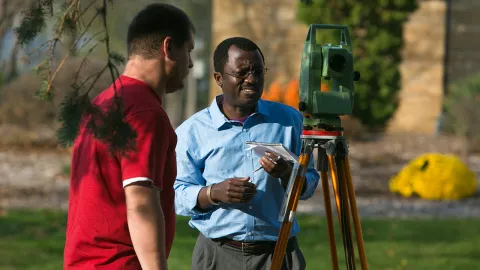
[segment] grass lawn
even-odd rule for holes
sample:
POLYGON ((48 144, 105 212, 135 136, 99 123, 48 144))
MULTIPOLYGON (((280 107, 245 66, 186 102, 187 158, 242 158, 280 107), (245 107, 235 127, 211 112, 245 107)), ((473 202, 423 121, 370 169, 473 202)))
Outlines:
MULTIPOLYGON (((480 219, 436 220, 411 220, 371 219, 363 218, 362 225, 369 265, 371 270, 390 269, 434 269, 438 270, 449 269, 477 269, 480 262, 480 219)), ((0 217, 0 269, 34 269, 38 270, 49 269, 62 269, 62 257, 66 214, 62 212, 38 211, 11 211, 0 217)), ((307 269, 331 269, 328 241, 324 219, 316 216, 299 216, 300 228, 299 242, 307 261, 307 269)), ((169 269, 190 269, 190 259, 197 233, 187 225, 187 219, 179 216, 176 238, 169 262, 169 269)), ((338 227, 336 227, 337 246, 340 263, 340 269, 345 269, 343 254, 338 227)), ((357 261, 357 270, 361 266, 357 261)))

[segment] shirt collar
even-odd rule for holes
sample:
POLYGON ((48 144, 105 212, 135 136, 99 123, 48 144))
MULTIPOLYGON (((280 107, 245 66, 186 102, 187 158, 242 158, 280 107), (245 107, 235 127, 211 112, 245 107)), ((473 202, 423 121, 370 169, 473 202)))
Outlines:
MULTIPOLYGON (((219 129, 221 127, 226 123, 230 121, 226 117, 222 112, 219 107, 217 100, 217 99, 222 98, 223 98, 223 94, 218 94, 213 100, 209 108, 213 123, 215 127, 215 128, 219 129)), ((257 102, 257 105, 255 111, 252 115, 259 114, 264 116, 268 116, 269 114, 268 107, 266 103, 266 102, 261 99, 257 102)))

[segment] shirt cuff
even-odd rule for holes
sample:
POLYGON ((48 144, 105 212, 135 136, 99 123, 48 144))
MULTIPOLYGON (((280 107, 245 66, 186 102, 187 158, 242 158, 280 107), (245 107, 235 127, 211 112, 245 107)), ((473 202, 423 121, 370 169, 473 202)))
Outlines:
POLYGON ((183 192, 183 197, 184 195, 186 205, 185 205, 189 212, 196 215, 200 215, 209 212, 208 210, 206 211, 202 211, 196 207, 197 205, 198 197, 200 190, 205 186, 197 185, 193 185, 186 188, 183 192))
POLYGON ((302 191, 305 191, 300 194, 300 200, 306 200, 312 197, 315 191, 316 187, 314 179, 312 175, 308 175, 310 174, 308 172, 305 177, 304 188, 302 191))

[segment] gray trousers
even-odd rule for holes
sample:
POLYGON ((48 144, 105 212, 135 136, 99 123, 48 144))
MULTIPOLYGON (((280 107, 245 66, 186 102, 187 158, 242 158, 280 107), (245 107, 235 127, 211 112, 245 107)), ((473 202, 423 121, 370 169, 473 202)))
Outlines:
MULTIPOLYGON (((252 254, 244 252, 241 250, 222 243, 213 241, 200 234, 197 239, 195 247, 193 251, 191 269, 196 270, 269 270, 273 256, 273 249, 265 253, 257 254, 252 254)), ((292 237, 289 241, 286 249, 286 253, 283 261, 282 270, 304 270, 306 267, 306 263, 303 255, 300 249, 296 238, 292 237)))

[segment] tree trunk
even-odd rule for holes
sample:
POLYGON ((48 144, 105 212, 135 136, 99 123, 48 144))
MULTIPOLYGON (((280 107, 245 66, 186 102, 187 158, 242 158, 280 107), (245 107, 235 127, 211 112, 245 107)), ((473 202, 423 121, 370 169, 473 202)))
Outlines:
POLYGON ((184 91, 182 90, 176 91, 178 92, 167 94, 165 96, 165 108, 168 116, 173 127, 175 128, 179 126, 183 120, 183 114, 182 116, 183 109, 183 105, 184 91))
MULTIPOLYGON (((11 19, 7 18, 8 11, 7 13, 8 7, 7 0, 0 0, 0 55, 2 54, 4 47, 6 41, 5 38, 6 29, 10 28, 11 24, 11 23, 7 24, 7 22, 11 19)), ((4 74, 5 63, 4 59, 0 57, 0 84, 3 82, 4 74)))
MULTIPOLYGON (((4 39, 5 33, 5 29, 8 29, 2 24, 0 24, 0 55, 3 51, 4 39)), ((6 11, 7 1, 5 0, 0 0, 0 18, 4 19, 6 15, 7 12, 6 11)), ((1 63, 1 58, 0 61, 1 63)))
MULTIPOLYGON (((194 72, 190 72, 187 78, 186 97, 186 104, 184 114, 185 119, 193 115, 197 110, 197 83, 194 72)), ((195 61, 196 57, 196 56, 193 50, 192 55, 192 61, 195 61)))
MULTIPOLYGON (((15 34, 12 39, 12 49, 8 57, 5 73, 5 82, 8 82, 14 79, 18 74, 18 57, 20 46, 21 45, 17 42, 18 40, 15 34)), ((20 24, 21 20, 20 13, 16 13, 18 14, 15 14, 13 19, 13 23, 8 23, 7 21, 7 25, 11 25, 15 27, 20 24)))

